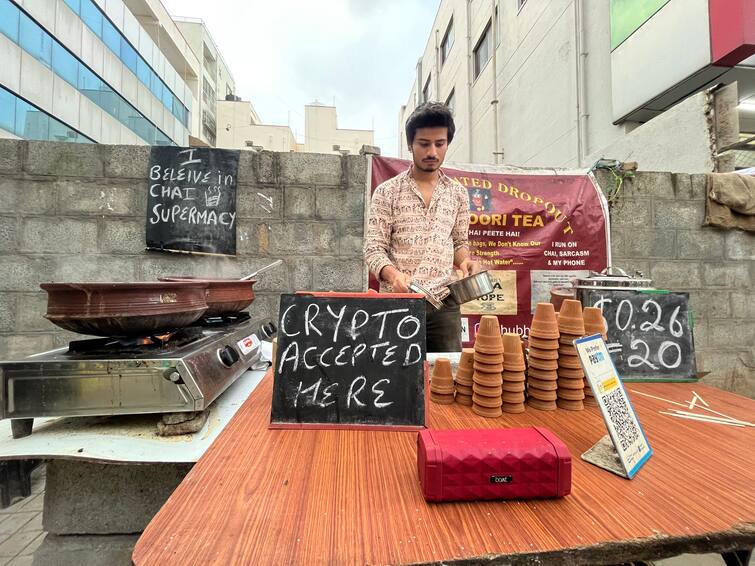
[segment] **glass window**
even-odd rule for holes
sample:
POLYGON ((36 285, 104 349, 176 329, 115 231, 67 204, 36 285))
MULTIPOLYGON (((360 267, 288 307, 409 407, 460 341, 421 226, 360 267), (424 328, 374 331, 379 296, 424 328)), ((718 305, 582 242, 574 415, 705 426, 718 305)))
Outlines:
POLYGON ((170 139, 164 134, 159 130, 156 131, 156 136, 155 145, 171 145, 172 143, 170 139))
POLYGON ((162 101, 165 107, 166 106, 170 111, 172 108, 173 95, 171 92, 167 87, 164 87, 163 92, 162 101))
POLYGON ((120 55, 120 49, 121 35, 112 23, 106 19, 103 19, 103 31, 102 38, 104 43, 111 51, 117 55, 120 55))
POLYGON ((15 96, 8 91, 0 87, 0 128, 12 133, 15 132, 15 116, 16 112, 15 103, 15 96))
POLYGON ((15 131, 16 135, 27 139, 42 140, 47 140, 49 135, 49 115, 16 97, 16 126, 15 131))
POLYGON ((99 106, 101 101, 100 92, 102 85, 102 81, 93 73, 83 65, 79 64, 78 86, 80 92, 89 98, 99 106))
POLYGON ((78 73, 79 63, 76 58, 72 55, 56 41, 53 43, 52 52, 52 65, 54 72, 76 88, 78 88, 78 73))
POLYGON ((100 106, 109 114, 114 117, 118 118, 120 109, 120 96, 103 83, 101 89, 100 97, 101 101, 100 106))
POLYGON ((77 136, 77 132, 54 118, 50 118, 49 123, 49 135, 48 139, 52 141, 60 141, 64 142, 69 141, 76 141, 77 136))
POLYGON ((162 97, 163 86, 161 81, 157 74, 150 70, 150 80, 149 87, 152 93, 159 99, 163 98, 162 97))
POLYGON ((137 61, 138 57, 136 52, 124 38, 121 38, 121 42, 120 57, 126 66, 136 75, 137 73, 137 61))
POLYGON ((66 4, 70 7, 70 9, 78 15, 80 12, 81 3, 80 0, 64 0, 66 4))
POLYGON ((19 31, 19 10, 8 0, 0 0, 0 33, 3 33, 16 43, 18 43, 19 31))
POLYGON ((46 33, 34 22, 24 14, 20 14, 20 46, 30 54, 48 67, 51 67, 52 38, 46 33))
POLYGON ((422 103, 425 103, 429 101, 430 93, 430 87, 431 75, 429 75, 423 88, 422 93, 422 103))
POLYGON ((454 35, 453 18, 451 18, 441 43, 441 64, 445 63, 448 57, 450 50, 453 45, 454 41, 454 35))
POLYGON ((474 50, 474 77, 477 78, 488 61, 491 56, 491 25, 489 21, 477 45, 474 50))
POLYGON ((156 144, 155 143, 156 135, 156 128, 145 118, 140 116, 135 122, 134 127, 134 132, 140 137, 152 145, 156 144))
POLYGON ((455 106, 455 89, 452 89, 445 103, 453 113, 455 106))
POLYGON ((136 75, 140 82, 149 87, 150 83, 150 70, 148 66, 144 60, 140 56, 137 60, 137 68, 136 75))
POLYGON ((81 9, 80 14, 81 18, 84 22, 98 37, 102 38, 102 32, 103 18, 102 14, 95 4, 90 0, 81 0, 81 9))

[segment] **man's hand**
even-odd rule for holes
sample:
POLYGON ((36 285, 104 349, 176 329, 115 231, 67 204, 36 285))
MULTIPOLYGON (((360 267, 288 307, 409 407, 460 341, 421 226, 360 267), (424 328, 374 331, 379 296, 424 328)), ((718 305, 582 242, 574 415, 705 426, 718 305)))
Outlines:
POLYGON ((392 278, 390 282, 393 288, 393 292, 400 293, 409 293, 409 286, 411 282, 411 277, 408 275, 397 271, 393 278, 392 278))
POLYGON ((409 286, 411 282, 411 277, 408 275, 403 273, 391 265, 386 265, 381 271, 380 278, 388 282, 392 286, 393 292, 400 293, 409 293, 409 286))
POLYGON ((462 272, 464 277, 470 276, 480 272, 481 270, 479 263, 471 258, 467 257, 460 263, 459 267, 462 272))

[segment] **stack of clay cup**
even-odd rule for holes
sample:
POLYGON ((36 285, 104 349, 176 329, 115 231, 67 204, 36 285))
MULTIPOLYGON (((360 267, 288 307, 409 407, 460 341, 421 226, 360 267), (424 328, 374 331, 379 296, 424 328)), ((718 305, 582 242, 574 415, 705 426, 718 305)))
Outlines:
POLYGON ((438 358, 434 365, 430 387, 430 400, 439 404, 452 404, 454 401, 454 384, 450 360, 446 358, 438 358))
POLYGON ((497 417, 502 415, 502 380, 504 353, 498 318, 492 315, 484 315, 481 320, 474 347, 473 380, 473 388, 472 409, 476 414, 486 417, 497 417))
POLYGON ((576 411, 584 409, 585 388, 584 375, 573 341, 583 336, 585 332, 581 304, 579 300, 568 299, 563 301, 558 318, 558 323, 560 334, 559 342, 557 404, 559 408, 576 411))
POLYGON ((473 377, 474 349, 470 348, 466 348, 462 350, 455 380, 456 397, 455 398, 456 402, 465 406, 472 406, 473 388, 473 377))
MULTIPOLYGON (((607 331, 604 317, 600 308, 594 307, 585 307, 583 310, 584 330, 586 336, 597 334, 601 334, 604 340, 607 340, 607 331)), ((584 387, 585 395, 585 401, 595 402, 593 391, 585 379, 584 387)))
POLYGON ((507 333, 502 336, 502 341, 505 354, 503 363, 502 384, 502 411, 509 413, 519 413, 524 412, 526 369, 524 353, 520 336, 516 333, 507 333))
POLYGON ((529 338, 529 351, 527 375, 527 403, 531 408, 548 411, 557 409, 557 391, 559 334, 555 310, 551 303, 538 303, 532 320, 529 338))

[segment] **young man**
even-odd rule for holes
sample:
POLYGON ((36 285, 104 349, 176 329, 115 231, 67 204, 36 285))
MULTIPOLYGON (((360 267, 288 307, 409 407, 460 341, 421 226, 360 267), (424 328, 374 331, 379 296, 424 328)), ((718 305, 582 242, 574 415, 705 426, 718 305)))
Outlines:
POLYGON ((451 112, 445 104, 429 102, 420 106, 411 114, 405 126, 408 145, 414 161, 408 170, 381 184, 372 195, 369 220, 364 242, 364 258, 370 271, 380 280, 381 291, 406 293, 412 280, 435 295, 445 305, 439 311, 428 305, 427 314, 427 350, 435 352, 461 351, 461 326, 459 305, 449 296, 448 284, 458 279, 454 265, 466 276, 479 272, 479 265, 470 257, 468 244, 469 202, 466 189, 439 170, 456 130, 451 112))

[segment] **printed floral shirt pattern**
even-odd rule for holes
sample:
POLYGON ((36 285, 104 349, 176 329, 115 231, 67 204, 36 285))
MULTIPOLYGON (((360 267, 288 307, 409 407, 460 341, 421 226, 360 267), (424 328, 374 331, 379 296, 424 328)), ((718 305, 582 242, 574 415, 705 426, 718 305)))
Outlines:
MULTIPOLYGON (((392 265, 441 299, 449 295, 448 284, 458 279, 453 267, 454 253, 462 247, 468 247, 469 205, 467 190, 442 172, 427 208, 418 187, 410 173, 411 168, 378 186, 372 196, 369 219, 364 242, 364 259, 370 271, 378 278, 383 266, 392 265)), ((385 281, 380 280, 380 291, 392 292, 391 285, 385 281)))

